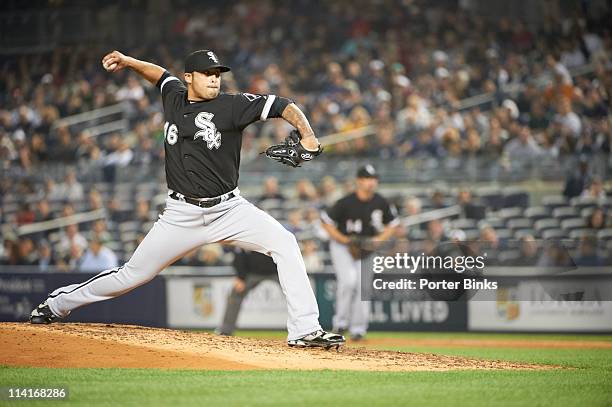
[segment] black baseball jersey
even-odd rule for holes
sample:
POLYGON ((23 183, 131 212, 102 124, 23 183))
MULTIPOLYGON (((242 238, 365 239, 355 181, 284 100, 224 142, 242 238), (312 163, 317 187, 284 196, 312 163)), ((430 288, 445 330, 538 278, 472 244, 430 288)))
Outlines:
POLYGON ((370 201, 360 201, 355 193, 351 193, 338 201, 330 208, 322 212, 322 218, 324 222, 334 225, 342 233, 346 235, 355 235, 371 237, 381 233, 386 225, 395 225, 399 224, 399 219, 395 207, 379 194, 375 193, 370 201))
POLYGON ((222 195, 235 189, 238 184, 242 130, 253 122, 271 117, 280 117, 284 108, 291 101, 271 95, 256 95, 247 93, 229 94, 222 93, 214 99, 192 103, 187 98, 187 88, 180 80, 166 72, 158 82, 161 92, 166 123, 164 127, 165 145, 165 166, 168 188, 189 197, 202 198, 222 195))

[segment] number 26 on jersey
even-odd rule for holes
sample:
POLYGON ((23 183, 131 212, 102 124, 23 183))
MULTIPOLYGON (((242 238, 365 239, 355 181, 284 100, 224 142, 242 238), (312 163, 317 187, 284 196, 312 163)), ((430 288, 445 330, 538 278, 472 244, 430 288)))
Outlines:
POLYGON ((176 125, 174 124, 170 124, 169 122, 165 122, 164 129, 164 137, 170 146, 171 145, 175 145, 178 140, 178 129, 176 125))

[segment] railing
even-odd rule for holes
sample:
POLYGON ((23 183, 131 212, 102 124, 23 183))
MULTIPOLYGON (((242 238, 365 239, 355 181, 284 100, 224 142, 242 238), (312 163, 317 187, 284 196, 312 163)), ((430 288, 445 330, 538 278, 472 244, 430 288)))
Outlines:
POLYGON ((66 117, 56 121, 52 126, 51 130, 53 131, 60 127, 67 127, 76 130, 76 132, 86 130, 92 138, 93 137, 114 132, 126 132, 129 128, 129 122, 126 117, 126 113, 128 106, 128 102, 123 102, 117 104, 66 117))
POLYGON ((58 229, 69 225, 90 222, 99 219, 105 218, 107 212, 103 209, 80 213, 47 221, 33 223, 21 226, 18 227, 16 231, 17 236, 21 236, 51 230, 58 229))
MULTIPOLYGON (((507 95, 514 97, 516 96, 525 89, 525 85, 521 84, 519 85, 511 85, 503 89, 501 89, 497 92, 485 93, 469 97, 461 100, 458 105, 458 110, 467 110, 475 107, 489 105, 497 101, 496 97, 500 94, 507 95)), ((594 72, 594 66, 591 64, 586 64, 569 70, 572 78, 579 76, 590 74, 594 72)))

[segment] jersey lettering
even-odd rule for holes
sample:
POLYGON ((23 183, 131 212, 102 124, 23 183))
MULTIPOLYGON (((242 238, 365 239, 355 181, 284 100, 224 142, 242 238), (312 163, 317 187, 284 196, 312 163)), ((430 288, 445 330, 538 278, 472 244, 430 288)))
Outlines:
POLYGON ((256 95, 249 93, 243 93, 244 97, 248 99, 246 100, 249 100, 249 102, 252 102, 257 99, 261 97, 261 95, 256 95))
POLYGON ((347 233, 361 233, 363 227, 361 219, 354 220, 348 219, 346 222, 346 227, 347 233))
POLYGON ((199 112, 195 119, 195 126, 202 130, 195 133, 194 140, 200 137, 207 143, 207 146, 210 150, 217 149, 221 146, 221 133, 217 130, 216 126, 212 121, 214 114, 206 112, 199 112))
POLYGON ((383 221, 383 211, 379 209, 375 209, 371 214, 371 223, 373 227, 379 231, 379 232, 383 230, 384 226, 383 221))
POLYGON ((169 125, 171 124, 169 122, 165 122, 164 129, 164 134, 165 138, 169 145, 175 145, 178 140, 178 129, 176 125, 174 124, 169 125))

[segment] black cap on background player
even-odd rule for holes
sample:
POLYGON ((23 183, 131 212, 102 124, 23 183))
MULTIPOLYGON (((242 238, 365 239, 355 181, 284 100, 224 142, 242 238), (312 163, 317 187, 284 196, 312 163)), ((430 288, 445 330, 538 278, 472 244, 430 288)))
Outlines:
POLYGON ((360 167, 357 172, 357 178, 374 178, 378 179, 379 177, 377 172, 374 166, 370 164, 366 164, 366 165, 360 167))
POLYGON ((186 57, 185 62, 185 72, 187 73, 196 71, 201 73, 210 69, 218 69, 222 72, 227 72, 231 70, 228 66, 221 64, 217 56, 213 51, 209 50, 199 50, 193 52, 186 57))

